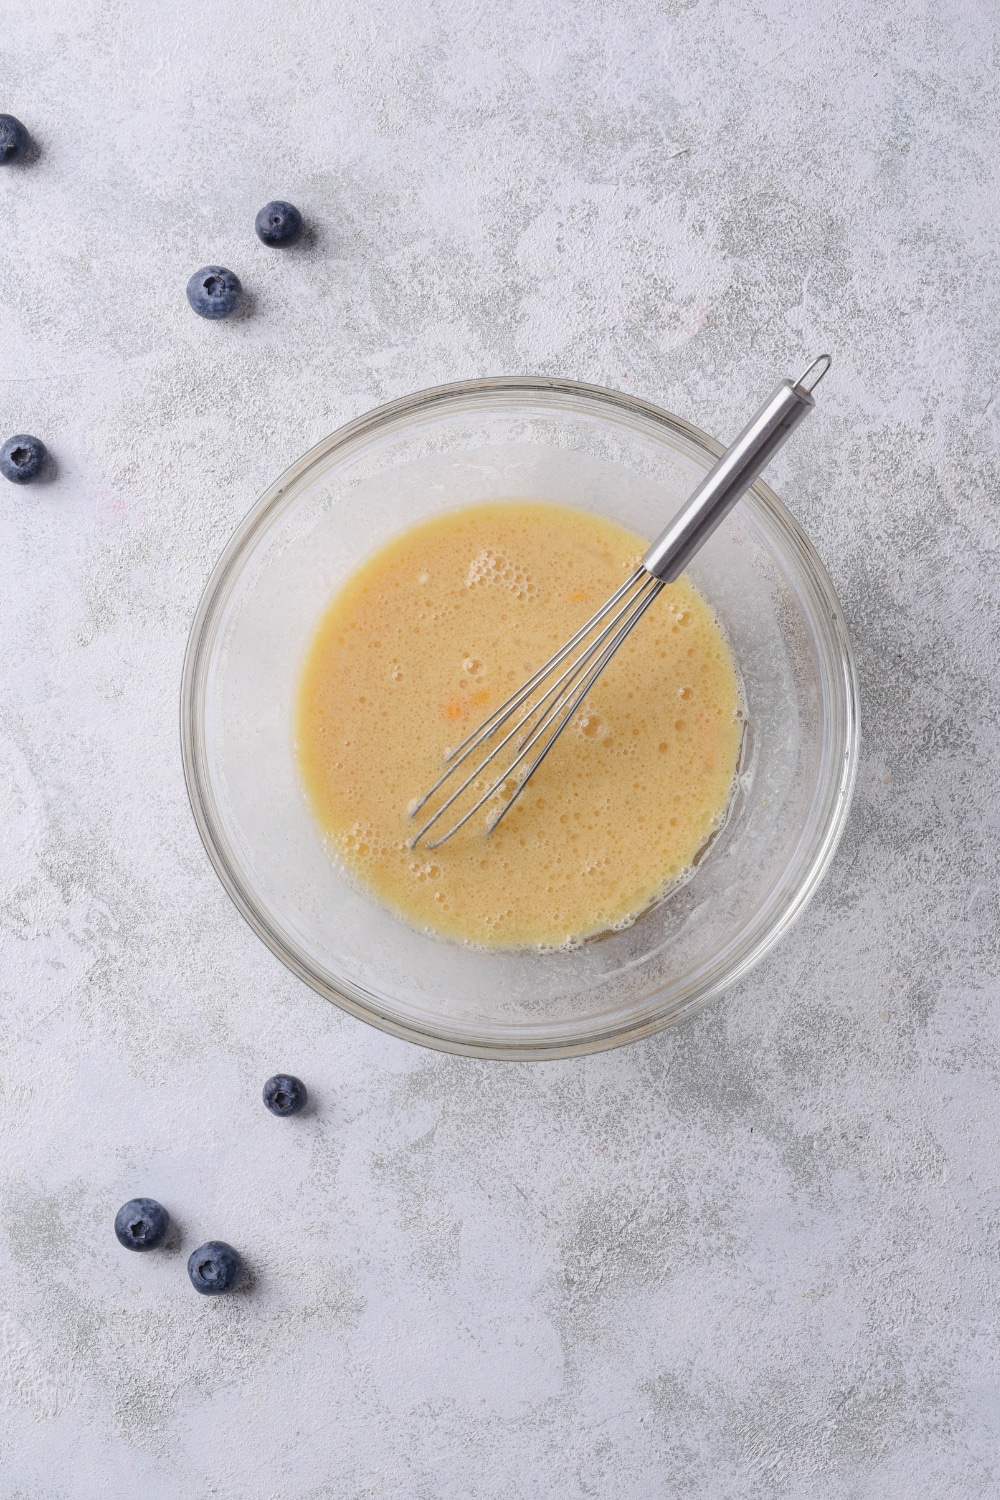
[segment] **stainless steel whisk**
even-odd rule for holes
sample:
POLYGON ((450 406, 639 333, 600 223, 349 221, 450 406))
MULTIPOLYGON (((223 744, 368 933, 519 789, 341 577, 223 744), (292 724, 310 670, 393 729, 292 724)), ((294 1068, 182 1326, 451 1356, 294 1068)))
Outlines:
POLYGON ((488 819, 488 835, 508 813, 603 671, 665 584, 674 581, 815 404, 813 392, 831 366, 831 357, 819 355, 799 379, 783 381, 717 462, 664 531, 648 548, 638 568, 570 639, 456 747, 445 752, 446 770, 425 795, 410 806, 409 815, 414 818, 474 752, 518 715, 515 722, 409 841, 412 849, 514 740, 516 754, 473 804, 444 834, 424 846, 432 850, 448 840, 516 774, 517 784, 503 805, 488 819))

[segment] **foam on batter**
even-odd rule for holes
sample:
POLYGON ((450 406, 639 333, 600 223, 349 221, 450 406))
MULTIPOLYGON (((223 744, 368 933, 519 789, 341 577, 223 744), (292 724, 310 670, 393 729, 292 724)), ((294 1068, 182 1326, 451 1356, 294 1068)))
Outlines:
POLYGON ((510 813, 487 839, 484 835, 490 804, 439 850, 406 847, 416 825, 407 820, 408 806, 440 775, 444 750, 456 744, 576 630, 632 572, 646 545, 640 537, 601 517, 549 503, 512 501, 470 507, 427 521, 390 540, 354 574, 329 605, 307 654, 297 700, 296 749, 305 792, 332 854, 356 881, 410 924, 488 948, 561 947, 627 924, 685 875, 723 817, 732 791, 744 727, 737 677, 723 634, 708 605, 686 577, 665 588, 615 657, 510 813))

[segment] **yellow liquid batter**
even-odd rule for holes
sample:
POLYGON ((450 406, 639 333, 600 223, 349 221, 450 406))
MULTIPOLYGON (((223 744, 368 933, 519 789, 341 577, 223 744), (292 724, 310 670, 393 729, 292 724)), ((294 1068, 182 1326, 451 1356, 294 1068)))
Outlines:
POLYGON ((666 587, 617 654, 511 811, 486 839, 486 807, 446 844, 432 851, 406 846, 417 826, 407 818, 408 807, 440 775, 444 749, 456 744, 576 630, 626 578, 646 548, 641 538, 603 518, 554 504, 512 501, 469 507, 418 525, 388 542, 350 578, 326 611, 307 654, 298 694, 296 740, 301 778, 331 854, 365 888, 416 927, 489 948, 560 947, 629 923, 683 875, 725 814, 732 790, 743 730, 737 672, 709 606, 685 577, 666 587))

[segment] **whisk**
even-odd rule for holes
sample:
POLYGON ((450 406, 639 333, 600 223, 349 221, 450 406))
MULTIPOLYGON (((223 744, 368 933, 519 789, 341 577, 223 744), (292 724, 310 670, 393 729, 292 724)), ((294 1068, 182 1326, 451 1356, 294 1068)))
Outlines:
POLYGON ((667 583, 674 581, 814 405, 813 392, 831 366, 831 357, 820 355, 797 380, 784 380, 716 463, 664 531, 648 548, 639 566, 582 627, 456 747, 445 752, 446 769, 429 790, 408 809, 413 819, 477 751, 507 730, 408 842, 413 849, 469 788, 487 774, 488 787, 447 831, 424 846, 433 850, 447 841, 516 776, 516 784, 504 803, 487 818, 487 835, 506 816, 623 642, 667 583), (513 756, 497 776, 494 769, 506 746, 512 746, 513 756))

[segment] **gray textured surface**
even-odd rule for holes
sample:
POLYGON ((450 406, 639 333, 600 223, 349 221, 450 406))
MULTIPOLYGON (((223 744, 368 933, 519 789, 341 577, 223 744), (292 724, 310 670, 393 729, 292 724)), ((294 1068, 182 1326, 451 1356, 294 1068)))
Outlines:
POLYGON ((480 4, 81 3, 4 1, 1 107, 22 117, 40 146, 34 162, 2 172, 2 428, 40 434, 58 457, 58 481, 24 492, 0 483, 3 1156, 0 1249, 3 1500, 229 1500, 748 1497, 920 1500, 1000 1494, 997 876, 998 115, 998 17, 992 0, 852 0, 837 8, 726 0, 480 4), (802 922, 750 981, 685 1028, 611 1055, 545 1065, 484 1065, 417 1050, 348 1019, 291 978, 241 924, 209 868, 186 805, 177 750, 176 693, 188 622, 217 550, 262 487, 324 433, 383 399, 460 375, 546 370, 634 390, 727 437, 777 375, 822 346, 838 357, 818 416, 770 475, 817 542, 841 593, 860 657, 866 743, 855 810, 836 864, 802 922), (252 315, 230 325, 198 322, 183 300, 187 275, 211 260, 232 265, 253 296, 252 315), (183 1272, 189 1248, 218 1235, 245 1250, 253 1286, 229 1300, 198 1299, 183 1272), (162 1198, 180 1226, 171 1251, 130 1257, 111 1238, 113 1211, 136 1191, 162 1198), (252 216, 274 194, 299 202, 314 227, 309 243, 283 256, 256 244, 252 216), (318 1108, 301 1121, 276 1122, 258 1104, 260 1082, 279 1065, 307 1077, 318 1108))

